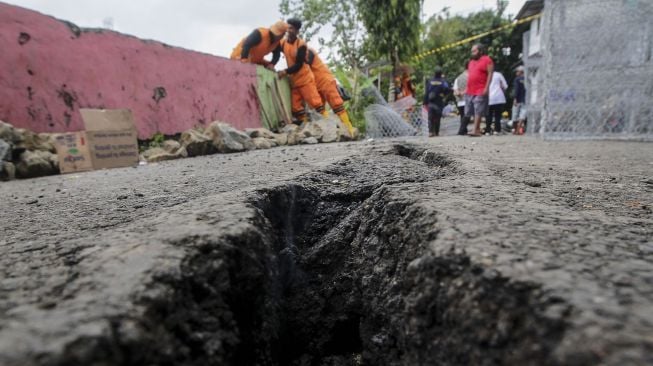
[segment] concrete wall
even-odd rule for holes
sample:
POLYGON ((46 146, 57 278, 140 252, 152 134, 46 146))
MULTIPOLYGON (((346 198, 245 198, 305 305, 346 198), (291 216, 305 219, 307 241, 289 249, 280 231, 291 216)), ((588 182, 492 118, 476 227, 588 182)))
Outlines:
POLYGON ((110 31, 80 29, 72 24, 25 9, 0 2, 0 120, 38 132, 54 132, 75 131, 84 129, 78 108, 130 108, 135 115, 139 138, 147 138, 156 133, 175 134, 197 125, 203 125, 219 119, 240 128, 261 126, 260 111, 256 97, 257 75, 255 67, 226 59, 168 46, 158 42, 144 40, 110 31))
MULTIPOLYGON (((532 134, 539 133, 541 126, 541 120, 542 110, 544 106, 543 101, 539 96, 543 94, 542 87, 543 83, 542 76, 542 62, 541 45, 536 45, 537 51, 531 55, 530 52, 524 52, 522 58, 525 69, 525 76, 527 96, 526 97, 528 122, 527 133, 532 134)), ((532 34, 534 30, 531 23, 531 29, 523 34, 523 50, 532 50, 531 42, 534 38, 532 34)), ((542 31, 539 23, 537 26, 540 31, 542 31)), ((541 42, 538 36, 539 39, 534 42, 541 42)))

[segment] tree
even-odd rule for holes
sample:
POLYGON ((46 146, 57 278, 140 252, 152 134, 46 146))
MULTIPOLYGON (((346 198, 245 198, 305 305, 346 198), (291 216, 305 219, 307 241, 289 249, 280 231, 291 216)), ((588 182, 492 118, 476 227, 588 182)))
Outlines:
POLYGON ((365 51, 363 47, 366 34, 361 22, 357 6, 357 0, 281 0, 280 11, 284 16, 302 19, 302 38, 308 41, 317 36, 320 47, 320 52, 326 51, 328 60, 332 64, 349 68, 358 68, 365 61, 365 51), (320 31, 326 28, 330 31, 330 36, 325 36, 320 31))
MULTIPOLYGON (((519 55, 522 49, 522 43, 523 25, 516 28, 509 29, 486 36, 471 43, 447 50, 427 57, 419 61, 416 68, 421 71, 422 76, 430 77, 435 67, 441 67, 448 79, 453 79, 464 70, 469 60, 471 47, 475 43, 481 43, 488 46, 488 54, 494 59, 496 70, 502 72, 509 80, 512 76, 512 71, 520 61, 519 55)), ((505 0, 498 0, 498 10, 486 10, 470 14, 466 16, 451 16, 446 8, 433 16, 425 23, 425 32, 423 39, 425 49, 435 49, 491 30, 511 23, 510 17, 504 16, 506 5, 505 0)))
POLYGON ((402 60, 406 60, 418 52, 421 30, 421 12, 423 0, 358 0, 358 11, 368 33, 367 44, 372 59, 386 59, 392 62, 394 72, 402 60))
POLYGON ((506 9, 507 9, 509 2, 508 0, 497 0, 497 4, 496 9, 497 7, 497 13, 500 17, 504 15, 506 9))
POLYGON ((281 0, 280 11, 285 17, 295 17, 302 20, 302 38, 308 41, 316 37, 320 46, 320 53, 325 53, 335 75, 342 84, 352 94, 352 99, 346 103, 352 123, 361 131, 365 130, 364 109, 369 103, 361 94, 361 90, 372 85, 372 81, 363 74, 360 70, 368 58, 364 47, 366 34, 358 10, 358 0, 281 0))

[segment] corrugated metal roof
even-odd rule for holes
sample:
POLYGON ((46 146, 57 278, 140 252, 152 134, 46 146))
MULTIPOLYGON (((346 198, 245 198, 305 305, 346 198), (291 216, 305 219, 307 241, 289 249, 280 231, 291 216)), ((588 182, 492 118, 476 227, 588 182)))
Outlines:
POLYGON ((528 0, 521 9, 517 15, 515 19, 517 20, 525 18, 539 13, 543 10, 544 6, 544 0, 528 0))

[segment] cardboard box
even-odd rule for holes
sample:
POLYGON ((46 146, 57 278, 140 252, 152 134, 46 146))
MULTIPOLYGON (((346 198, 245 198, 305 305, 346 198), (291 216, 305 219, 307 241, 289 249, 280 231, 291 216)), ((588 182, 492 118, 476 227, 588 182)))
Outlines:
POLYGON ((131 111, 127 110, 109 110, 81 109, 80 111, 86 130, 94 169, 104 169, 133 166, 138 165, 139 159, 139 155, 136 129, 131 111))
POLYGON ((61 173, 69 173, 93 170, 93 166, 89 148, 85 132, 74 132, 70 133, 58 134, 55 137, 55 144, 59 162, 59 166, 61 173))
POLYGON ((80 109, 86 131, 70 134, 61 134, 61 148, 57 145, 61 172, 66 173, 89 170, 136 166, 139 162, 139 154, 136 129, 131 111, 127 110, 110 110, 80 109), (71 143, 74 139, 70 136, 75 136, 75 144, 71 143), (90 159, 90 169, 88 164, 90 159))

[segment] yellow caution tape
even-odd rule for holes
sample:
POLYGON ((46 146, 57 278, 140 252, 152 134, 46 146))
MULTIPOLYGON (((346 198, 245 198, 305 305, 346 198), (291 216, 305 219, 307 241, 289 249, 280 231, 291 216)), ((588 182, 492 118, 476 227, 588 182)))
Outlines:
POLYGON ((506 30, 531 21, 535 19, 539 18, 543 15, 540 13, 535 15, 522 19, 510 24, 505 25, 489 31, 470 37, 464 39, 444 46, 427 51, 417 55, 413 56, 413 60, 419 60, 427 56, 442 52, 442 51, 457 47, 498 32, 506 30))

